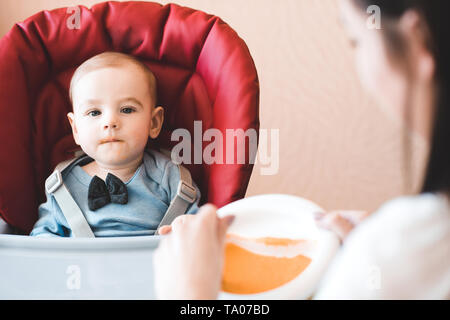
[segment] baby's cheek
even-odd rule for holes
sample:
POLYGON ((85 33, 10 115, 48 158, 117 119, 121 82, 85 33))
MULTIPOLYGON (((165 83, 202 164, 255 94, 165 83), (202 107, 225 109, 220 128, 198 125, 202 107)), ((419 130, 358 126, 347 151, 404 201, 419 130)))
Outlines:
POLYGON ((94 153, 98 142, 95 135, 92 133, 88 131, 79 134, 79 142, 81 147, 88 155, 94 153))
POLYGON ((140 145, 144 144, 144 146, 147 142, 149 137, 149 129, 148 127, 140 126, 136 126, 136 127, 131 134, 131 135, 136 142, 136 143, 140 145))

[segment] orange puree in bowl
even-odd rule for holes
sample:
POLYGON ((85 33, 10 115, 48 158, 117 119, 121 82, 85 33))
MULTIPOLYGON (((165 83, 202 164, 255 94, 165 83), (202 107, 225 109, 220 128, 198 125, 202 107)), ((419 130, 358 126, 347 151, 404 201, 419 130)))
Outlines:
MULTIPOLYGON (((311 259, 303 255, 297 255, 290 258, 256 254, 230 242, 226 244, 224 269, 222 283, 222 290, 229 293, 238 294, 255 294, 274 289, 294 279, 307 268, 311 261, 311 259)), ((259 238, 252 241, 268 245, 281 247, 298 243, 305 240, 275 239, 277 238, 259 238)), ((244 238, 234 236, 229 236, 229 238, 244 238)))
POLYGON ((244 237, 234 234, 227 234, 226 236, 228 240, 229 239, 248 241, 259 243, 263 243, 267 245, 276 246, 281 246, 296 245, 300 243, 306 242, 306 240, 296 239, 274 238, 270 237, 256 238, 248 238, 244 237))

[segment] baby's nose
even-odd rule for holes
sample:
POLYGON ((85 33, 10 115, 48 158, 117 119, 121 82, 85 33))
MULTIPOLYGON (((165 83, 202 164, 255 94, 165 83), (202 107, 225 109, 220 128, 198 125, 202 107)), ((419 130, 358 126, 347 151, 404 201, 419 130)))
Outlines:
POLYGON ((118 125, 118 121, 117 117, 113 114, 110 115, 105 117, 104 128, 105 129, 117 129, 118 125))
POLYGON ((104 125, 104 129, 115 129, 117 128, 117 124, 115 123, 109 123, 111 124, 106 124, 104 125))

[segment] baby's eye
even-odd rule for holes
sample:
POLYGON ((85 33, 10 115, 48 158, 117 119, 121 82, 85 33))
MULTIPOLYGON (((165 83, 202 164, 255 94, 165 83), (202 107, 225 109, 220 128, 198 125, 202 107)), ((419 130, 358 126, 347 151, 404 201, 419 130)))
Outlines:
POLYGON ((130 107, 125 107, 121 109, 121 112, 128 114, 132 113, 136 110, 134 108, 130 107))
POLYGON ((88 112, 88 115, 94 117, 95 117, 101 114, 102 113, 98 110, 95 110, 88 112))

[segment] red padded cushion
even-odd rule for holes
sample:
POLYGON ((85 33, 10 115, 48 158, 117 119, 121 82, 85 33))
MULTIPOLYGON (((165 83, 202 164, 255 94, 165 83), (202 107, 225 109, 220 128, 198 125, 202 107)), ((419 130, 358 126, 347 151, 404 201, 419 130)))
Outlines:
MULTIPOLYGON (((37 219, 38 205, 45 201, 44 182, 57 163, 73 156, 73 151, 76 147, 66 115, 71 109, 68 93, 70 79, 76 67, 88 58, 105 51, 118 51, 133 55, 148 65, 156 75, 158 82, 159 104, 164 106, 166 115, 162 134, 153 144, 167 148, 176 144, 170 141, 171 132, 177 128, 187 128, 193 136, 194 120, 203 120, 203 129, 216 128, 225 133, 226 129, 259 129, 258 109, 259 99, 259 89, 256 69, 245 43, 230 27, 217 17, 173 4, 164 6, 148 2, 104 2, 89 8, 81 7, 80 29, 69 29, 66 22, 74 13, 64 8, 41 12, 16 25, 0 42, 0 215, 6 222, 28 233, 37 219)), ((220 206, 243 197, 247 187, 253 165, 238 165, 200 164, 189 167, 202 192, 202 202, 208 201, 220 206)))

